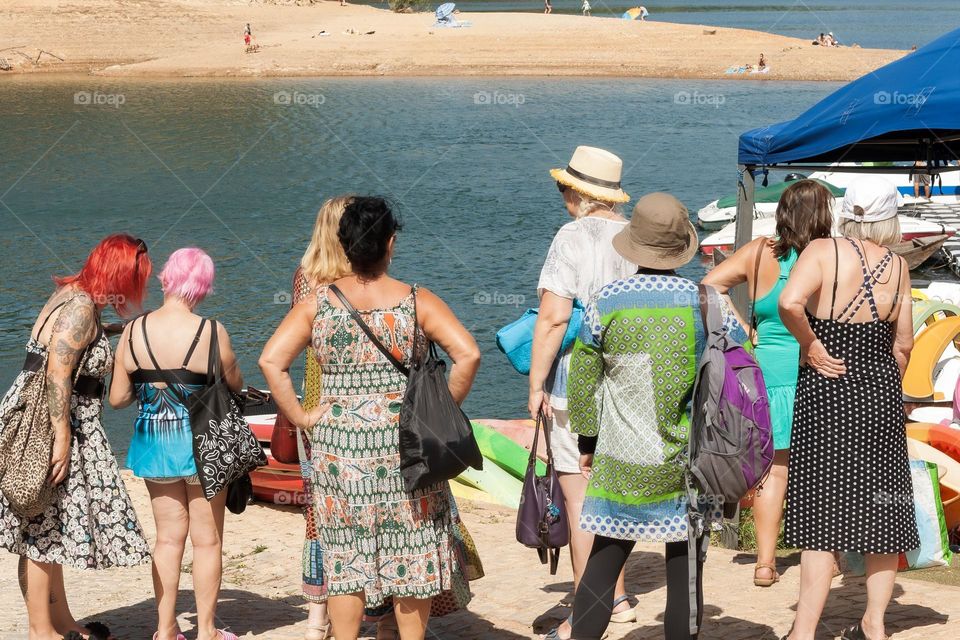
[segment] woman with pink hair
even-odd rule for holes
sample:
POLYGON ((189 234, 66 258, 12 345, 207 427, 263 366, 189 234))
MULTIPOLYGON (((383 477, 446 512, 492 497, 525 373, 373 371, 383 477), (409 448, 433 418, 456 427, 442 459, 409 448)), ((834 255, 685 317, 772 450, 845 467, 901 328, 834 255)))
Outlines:
POLYGON ((193 578, 197 612, 197 640, 236 640, 236 635, 216 628, 216 608, 222 573, 221 557, 225 491, 206 501, 198 479, 193 454, 189 412, 181 400, 208 384, 207 364, 212 332, 217 331, 224 373, 230 390, 239 391, 244 383, 227 333, 221 324, 195 314, 194 309, 212 290, 215 266, 208 254, 197 248, 181 248, 171 255, 159 276, 164 294, 163 306, 128 323, 119 341, 109 399, 113 408, 121 408, 138 401, 139 410, 126 464, 139 477, 145 479, 156 524, 157 538, 153 556, 153 577, 159 620, 153 640, 184 640, 176 619, 176 603, 183 554, 188 533, 194 549, 193 578))

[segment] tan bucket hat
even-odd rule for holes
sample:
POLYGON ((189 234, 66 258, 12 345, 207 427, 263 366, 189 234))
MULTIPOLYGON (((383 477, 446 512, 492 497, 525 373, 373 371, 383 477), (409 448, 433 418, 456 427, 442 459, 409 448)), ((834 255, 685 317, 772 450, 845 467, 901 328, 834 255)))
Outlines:
POLYGON ((559 183, 589 197, 607 202, 622 203, 629 201, 629 196, 621 189, 622 160, 611 152, 598 148, 586 146, 577 146, 566 168, 551 169, 550 175, 559 183))
POLYGON ((627 260, 639 266, 660 270, 673 270, 688 263, 696 253, 699 244, 696 230, 690 221, 687 208, 674 196, 660 191, 643 196, 636 204, 629 225, 615 236, 612 243, 615 249, 627 260))

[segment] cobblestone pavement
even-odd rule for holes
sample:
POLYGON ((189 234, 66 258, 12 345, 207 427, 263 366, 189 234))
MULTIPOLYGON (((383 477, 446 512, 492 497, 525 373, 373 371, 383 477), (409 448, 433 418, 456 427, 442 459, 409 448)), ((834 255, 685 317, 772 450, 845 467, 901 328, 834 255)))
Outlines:
MULTIPOLYGON (((487 576, 472 584, 475 596, 469 610, 431 621, 428 638, 447 640, 515 640, 539 637, 565 617, 570 609, 562 604, 571 588, 571 576, 566 555, 557 576, 550 576, 547 568, 539 563, 535 552, 514 542, 514 514, 500 507, 463 502, 462 515, 478 545, 487 576)), ((241 516, 227 515, 224 584, 218 614, 223 624, 245 639, 298 640, 303 638, 306 612, 298 593, 303 520, 296 508, 253 505, 241 516)), ((706 616, 702 640, 738 640, 776 638, 788 631, 799 586, 798 555, 781 562, 782 582, 769 589, 752 586, 752 556, 711 547, 705 571, 706 616)), ((67 587, 74 614, 107 622, 121 640, 149 639, 155 627, 150 568, 146 567, 96 572, 67 571, 67 587)), ((887 617, 887 628, 896 640, 960 639, 960 589, 909 579, 901 575, 887 617)), ((665 593, 662 553, 657 545, 641 545, 634 551, 627 568, 628 592, 639 598, 637 623, 611 626, 609 639, 644 640, 662 638, 661 619, 665 593)), ((862 578, 837 578, 824 615, 820 638, 835 638, 843 626, 854 622, 861 614, 866 597, 862 578)), ((0 640, 26 639, 26 616, 16 581, 16 557, 0 551, 0 640)), ((190 553, 188 549, 180 595, 181 624, 188 638, 195 618, 191 592, 190 553)), ((128 485, 149 536, 153 535, 152 520, 142 484, 128 477, 128 485)))

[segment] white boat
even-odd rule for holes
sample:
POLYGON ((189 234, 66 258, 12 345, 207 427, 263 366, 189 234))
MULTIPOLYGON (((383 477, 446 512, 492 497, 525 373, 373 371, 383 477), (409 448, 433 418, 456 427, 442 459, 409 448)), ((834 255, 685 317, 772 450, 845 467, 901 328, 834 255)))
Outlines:
MULTIPOLYGON (((903 199, 901 204, 921 204, 929 202, 951 204, 960 203, 960 171, 952 171, 944 173, 932 180, 930 200, 926 199, 921 191, 921 198, 914 198, 913 182, 910 176, 910 166, 903 166, 903 173, 887 174, 858 173, 829 171, 825 172, 815 172, 809 175, 809 179, 817 179, 832 185, 842 192, 855 178, 866 175, 879 175, 895 183, 903 199)), ((698 211, 698 222, 701 228, 711 231, 721 228, 736 219, 736 205, 729 206, 731 198, 727 197, 716 200, 708 204, 698 211)), ((754 205, 754 218, 759 219, 774 216, 777 206, 777 200, 767 201, 761 196, 754 205)), ((758 195, 764 190, 773 191, 783 184, 757 190, 758 195)), ((837 166, 858 166, 854 163, 841 163, 837 166)), ((839 205, 842 195, 835 198, 835 207, 839 205)))
MULTIPOLYGON (((935 222, 924 220, 916 217, 900 215, 899 219, 904 242, 908 241, 946 234, 952 236, 957 233, 957 229, 935 222)), ((703 254, 710 256, 718 249, 727 254, 731 252, 735 244, 736 226, 735 222, 729 224, 722 229, 704 238, 700 244, 700 249, 703 254)), ((776 220, 772 217, 758 219, 753 222, 753 238, 764 236, 771 237, 776 236, 776 220)), ((833 210, 838 211, 838 207, 833 210)))

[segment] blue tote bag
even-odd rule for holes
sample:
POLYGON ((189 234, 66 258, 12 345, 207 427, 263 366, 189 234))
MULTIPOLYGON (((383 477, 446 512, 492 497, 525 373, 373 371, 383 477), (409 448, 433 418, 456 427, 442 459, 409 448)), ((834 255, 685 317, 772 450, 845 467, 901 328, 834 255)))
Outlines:
MULTIPOLYGON (((527 309, 519 319, 501 328, 496 335, 497 346, 505 354, 512 365, 518 372, 524 375, 529 375, 531 362, 534 329, 538 315, 538 308, 527 309)), ((573 343, 579 333, 583 320, 584 308, 580 300, 574 300, 571 316, 561 345, 560 354, 564 353, 573 343)))

